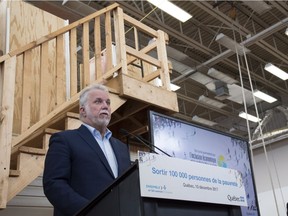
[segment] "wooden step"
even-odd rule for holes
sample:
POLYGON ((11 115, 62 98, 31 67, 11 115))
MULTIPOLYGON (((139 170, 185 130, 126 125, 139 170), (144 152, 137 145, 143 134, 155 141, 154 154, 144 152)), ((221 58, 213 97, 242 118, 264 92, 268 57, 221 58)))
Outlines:
POLYGON ((46 153, 46 149, 35 148, 33 147, 21 146, 19 149, 20 152, 32 154, 39 155, 45 155, 46 153))
POLYGON ((9 173, 9 177, 19 177, 20 175, 20 170, 10 170, 9 173))
POLYGON ((77 113, 67 112, 65 120, 65 127, 66 131, 68 129, 74 129, 79 128, 82 123, 79 119, 79 114, 77 113))

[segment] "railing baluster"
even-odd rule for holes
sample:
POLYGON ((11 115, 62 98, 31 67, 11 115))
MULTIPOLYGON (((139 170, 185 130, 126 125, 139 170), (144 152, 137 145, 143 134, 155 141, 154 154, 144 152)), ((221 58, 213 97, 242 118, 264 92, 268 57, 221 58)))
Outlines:
POLYGON ((22 94, 22 106, 21 113, 22 111, 21 126, 21 132, 22 132, 28 129, 30 125, 31 119, 31 93, 33 82, 34 77, 32 71, 32 50, 28 50, 24 52, 24 62, 23 72, 22 77, 23 75, 22 94))
POLYGON ((66 83, 66 79, 65 60, 64 38, 64 34, 63 34, 56 37, 56 95, 57 101, 56 99, 57 105, 58 105, 63 103, 66 99, 66 87, 65 89, 66 83))
POLYGON ((90 57, 89 56, 89 22, 85 22, 83 25, 82 43, 82 47, 83 63, 83 87, 89 85, 90 81, 90 76, 89 61, 90 57))
POLYGON ((73 28, 70 32, 70 95, 71 97, 77 93, 77 28, 73 28))
POLYGON ((50 76, 49 78, 49 71, 47 66, 49 57, 48 56, 49 49, 48 48, 48 42, 44 42, 40 47, 41 51, 40 56, 41 60, 40 61, 40 104, 40 113, 39 115, 40 119, 47 115, 49 111, 49 104, 50 102, 49 97, 46 96, 49 94, 49 86, 51 86, 51 82, 50 84, 49 81, 51 78, 50 76))
POLYGON ((113 53, 112 50, 112 38, 111 19, 111 15, 110 11, 105 13, 105 42, 106 46, 105 57, 106 68, 105 66, 106 71, 105 72, 113 68, 113 63, 112 65, 113 55, 116 55, 116 53, 113 53))
POLYGON ((94 70, 95 76, 95 80, 97 80, 102 76, 105 71, 104 72, 102 68, 101 57, 101 31, 100 18, 99 16, 94 19, 94 46, 95 52, 94 56, 95 64, 95 72, 94 70))

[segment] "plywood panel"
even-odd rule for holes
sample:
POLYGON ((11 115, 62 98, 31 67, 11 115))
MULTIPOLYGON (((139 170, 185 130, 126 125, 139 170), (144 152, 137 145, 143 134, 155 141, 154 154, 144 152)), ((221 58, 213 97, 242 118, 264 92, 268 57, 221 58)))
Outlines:
POLYGON ((5 1, 0 1, 0 57, 3 54, 5 54, 5 49, 6 49, 5 45, 6 41, 6 14, 7 2, 5 1))
MULTIPOLYGON (((55 86, 56 70, 56 46, 55 39, 45 45, 46 54, 45 52, 45 68, 44 72, 46 72, 45 77, 48 86, 52 86, 45 91, 42 90, 41 96, 39 90, 41 85, 40 81, 41 77, 40 61, 41 62, 40 56, 42 51, 40 47, 31 51, 31 62, 29 74, 30 74, 30 80, 27 79, 23 82, 29 82, 29 89, 22 89, 22 86, 27 86, 27 83, 22 83, 23 77, 23 63, 20 56, 20 61, 17 65, 16 83, 17 87, 15 91, 15 106, 14 119, 13 132, 17 134, 26 129, 32 124, 39 121, 40 115, 42 116, 46 113, 52 111, 56 106, 56 95, 57 95, 55 86), (41 114, 40 111, 40 101, 44 96, 47 101, 45 109, 41 114), (29 92, 29 103, 23 104, 22 97, 23 93, 26 97, 29 92), (23 119, 22 112, 22 108, 26 109, 25 114, 26 118, 25 122, 20 123, 23 119), (44 92, 47 95, 43 95, 44 92)), ((10 23, 10 51, 17 49, 23 46, 65 26, 64 20, 22 1, 8 1, 11 16, 10 23)), ((63 69, 63 74, 61 77, 65 76, 65 68, 60 68, 63 69)), ((64 51, 62 53, 64 56, 64 51)))
POLYGON ((149 84, 132 78, 126 75, 122 74, 122 76, 119 76, 119 80, 121 77, 121 84, 122 88, 123 88, 121 93, 120 96, 123 96, 132 98, 146 102, 165 109, 177 112, 179 111, 177 99, 177 96, 175 92, 171 92, 154 86, 149 84))
POLYGON ((7 194, 8 180, 10 164, 11 145, 12 139, 12 124, 13 106, 14 108, 13 99, 15 85, 14 81, 15 79, 16 61, 16 57, 13 57, 5 62, 4 66, 1 70, 1 78, 6 81, 1 84, 1 91, 4 96, 0 95, 1 104, 0 129, 0 150, 1 148, 0 155, 0 208, 5 207, 7 199, 7 194))
POLYGON ((27 3, 20 1, 11 1, 10 4, 11 11, 10 34, 10 50, 13 50, 25 45, 41 37, 59 29, 65 25, 64 20, 57 17, 51 14, 37 8, 27 3))

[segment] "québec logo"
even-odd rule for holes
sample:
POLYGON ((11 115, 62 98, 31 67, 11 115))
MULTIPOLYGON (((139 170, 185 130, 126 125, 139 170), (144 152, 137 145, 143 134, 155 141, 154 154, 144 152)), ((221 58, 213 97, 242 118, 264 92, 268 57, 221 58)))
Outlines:
POLYGON ((245 200, 243 196, 239 196, 239 197, 232 195, 234 196, 228 195, 227 194, 227 199, 231 202, 245 202, 245 200))

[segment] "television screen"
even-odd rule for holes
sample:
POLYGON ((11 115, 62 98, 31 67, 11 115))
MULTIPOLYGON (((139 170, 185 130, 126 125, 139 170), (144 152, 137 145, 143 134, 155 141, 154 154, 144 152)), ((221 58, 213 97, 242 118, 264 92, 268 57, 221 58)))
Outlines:
POLYGON ((156 148, 160 149, 173 157, 175 157, 206 164, 214 166, 226 167, 231 169, 235 169, 241 172, 243 181, 245 185, 246 196, 248 205, 247 207, 241 207, 242 216, 259 216, 258 206, 250 157, 250 153, 247 141, 237 137, 218 132, 202 127, 171 117, 151 111, 149 113, 151 143, 156 146, 155 153, 164 154, 156 148))

